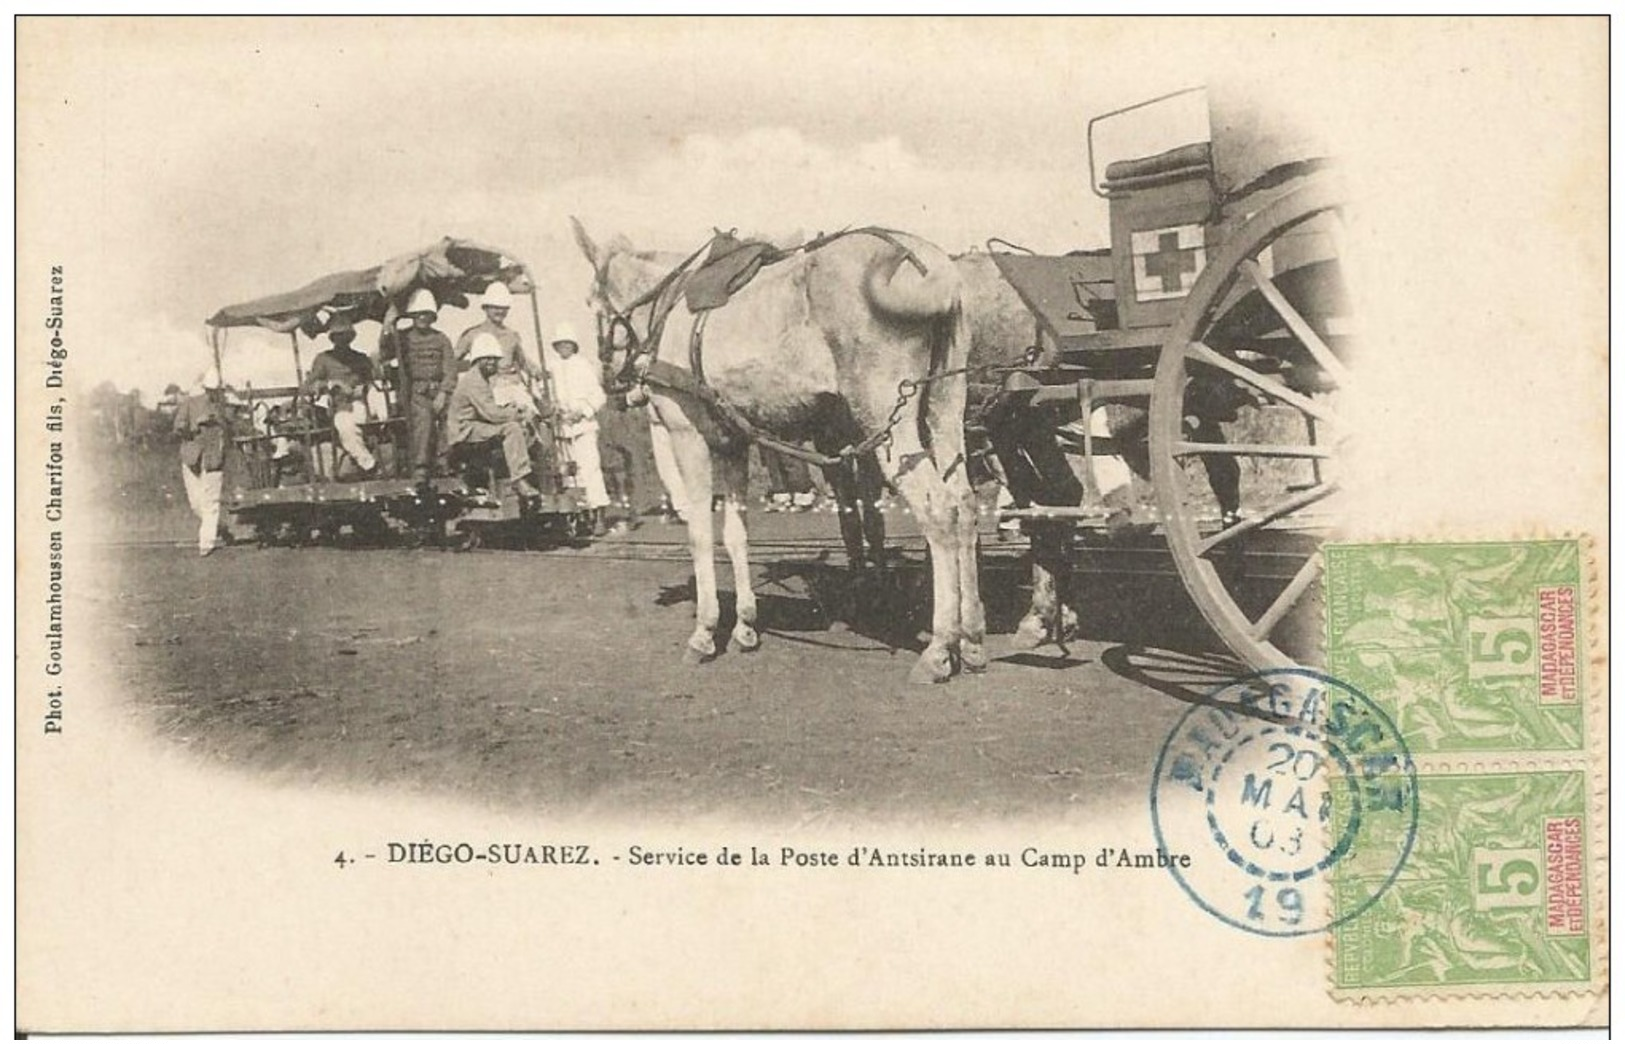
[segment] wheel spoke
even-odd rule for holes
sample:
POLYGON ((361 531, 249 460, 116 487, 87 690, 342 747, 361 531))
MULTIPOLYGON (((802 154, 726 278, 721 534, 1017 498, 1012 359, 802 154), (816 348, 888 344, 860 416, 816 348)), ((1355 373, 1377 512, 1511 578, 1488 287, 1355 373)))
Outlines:
POLYGON ((1248 517, 1211 535, 1197 544, 1197 556, 1204 555, 1217 546, 1245 533, 1262 527, 1276 520, 1315 504, 1337 491, 1338 483, 1334 482, 1320 484, 1287 498, 1263 514, 1248 517))
POLYGON ((1200 455, 1213 455, 1319 459, 1328 459, 1333 456, 1333 448, 1323 445, 1315 445, 1201 442, 1180 441, 1173 445, 1173 454, 1176 458, 1200 455))
POLYGON ((1237 377, 1275 399, 1292 406, 1332 427, 1340 426, 1337 416, 1324 404, 1292 390, 1270 377, 1252 370, 1236 361, 1227 358, 1200 341, 1192 341, 1186 348, 1187 356, 1237 377))
POLYGON ((1248 259, 1241 263, 1241 270, 1297 338, 1309 351, 1321 368, 1341 387, 1348 386, 1349 371, 1346 366, 1338 359, 1318 333, 1298 311, 1263 270, 1256 260, 1248 259))
POLYGON ((1318 578, 1322 570, 1321 555, 1317 552, 1308 559, 1261 617, 1251 625, 1251 634, 1255 640, 1264 641, 1293 608, 1318 578))

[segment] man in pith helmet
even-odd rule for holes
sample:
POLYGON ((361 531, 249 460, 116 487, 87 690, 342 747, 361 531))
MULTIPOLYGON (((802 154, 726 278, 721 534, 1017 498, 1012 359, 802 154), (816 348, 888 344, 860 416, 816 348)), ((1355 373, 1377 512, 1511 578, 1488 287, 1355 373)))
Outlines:
POLYGON ((563 437, 568 440, 587 507, 593 512, 595 536, 605 534, 604 510, 610 502, 604 480, 600 461, 598 412, 606 405, 607 398, 601 386, 597 361, 580 354, 577 336, 571 323, 561 322, 554 333, 548 365, 554 377, 553 387, 563 437))
POLYGON ((493 282, 479 301, 486 318, 482 322, 465 330, 456 341, 455 351, 460 363, 466 367, 469 362, 468 356, 474 337, 482 331, 494 335, 503 353, 493 385, 496 401, 536 412, 537 404, 525 380, 540 381, 542 369, 525 355, 518 332, 504 325, 513 303, 513 294, 502 282, 493 282))
POLYGON ((356 331, 350 319, 342 313, 336 313, 328 320, 327 333, 332 347, 316 356, 302 389, 317 402, 324 398, 340 445, 364 474, 370 474, 377 466, 376 459, 366 444, 361 426, 368 418, 366 392, 374 377, 372 359, 353 347, 356 331))
POLYGON ((438 304, 429 289, 419 289, 411 295, 404 313, 412 325, 395 333, 395 350, 403 364, 403 389, 409 426, 411 459, 415 477, 422 480, 430 477, 436 457, 435 435, 439 416, 444 413, 457 380, 457 365, 451 340, 433 326, 438 317, 438 304))
POLYGON ((227 431, 221 379, 218 370, 211 367, 194 382, 191 392, 179 401, 173 421, 174 432, 181 437, 180 452, 185 489, 189 505, 199 521, 198 538, 199 555, 208 556, 214 551, 220 534, 222 484, 227 431))
POLYGON ((531 478, 532 468, 520 408, 496 402, 492 385, 499 373, 503 353, 497 338, 489 332, 481 331, 473 337, 467 359, 471 367, 459 376, 448 410, 447 427, 448 445, 474 444, 500 439, 509 476, 518 492, 525 496, 540 496, 540 491, 531 478))

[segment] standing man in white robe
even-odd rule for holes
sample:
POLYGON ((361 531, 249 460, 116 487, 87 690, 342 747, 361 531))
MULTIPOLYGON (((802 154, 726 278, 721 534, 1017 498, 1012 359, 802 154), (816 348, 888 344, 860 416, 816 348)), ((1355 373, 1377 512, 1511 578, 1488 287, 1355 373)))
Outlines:
POLYGON ((610 502, 603 475, 600 460, 598 413, 607 402, 595 361, 580 354, 576 332, 569 322, 561 322, 556 329, 546 364, 553 377, 554 393, 561 423, 561 434, 568 440, 576 467, 576 478, 583 490, 587 507, 593 514, 593 532, 596 537, 606 533, 604 511, 610 502))

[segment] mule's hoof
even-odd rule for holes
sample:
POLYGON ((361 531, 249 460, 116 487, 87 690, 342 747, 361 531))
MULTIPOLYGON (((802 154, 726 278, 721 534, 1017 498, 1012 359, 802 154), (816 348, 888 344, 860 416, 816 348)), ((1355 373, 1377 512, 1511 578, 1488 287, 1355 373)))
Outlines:
POLYGON ((707 650, 691 644, 685 647, 683 654, 683 662, 688 665, 695 666, 706 664, 713 660, 716 655, 714 649, 707 650))
POLYGON ((982 642, 968 639, 961 639, 959 650, 959 659, 962 672, 968 674, 980 674, 986 672, 989 662, 985 647, 982 642))
POLYGON ((916 684, 940 684, 950 680, 952 673, 952 659, 944 648, 929 647, 921 656, 911 670, 909 676, 910 682, 916 684))
POLYGON ((742 653, 751 653, 759 650, 761 645, 760 635, 753 627, 745 626, 735 627, 731 637, 731 647, 742 653))
POLYGON ((1035 649, 1044 643, 1048 636, 1048 630, 1043 620, 1035 615, 1028 615, 1021 620, 1011 639, 1011 645, 1015 648, 1025 650, 1035 649))

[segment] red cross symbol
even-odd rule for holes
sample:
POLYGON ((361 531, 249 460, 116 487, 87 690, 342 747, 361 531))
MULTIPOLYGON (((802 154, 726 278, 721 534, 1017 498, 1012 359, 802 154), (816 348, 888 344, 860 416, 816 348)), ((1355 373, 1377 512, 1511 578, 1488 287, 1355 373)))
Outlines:
POLYGON ((1177 231, 1159 233, 1157 251, 1145 256, 1145 268, 1148 277, 1162 279, 1161 291, 1176 292, 1182 289, 1183 275, 1195 272, 1197 267, 1194 251, 1179 248, 1177 231))

